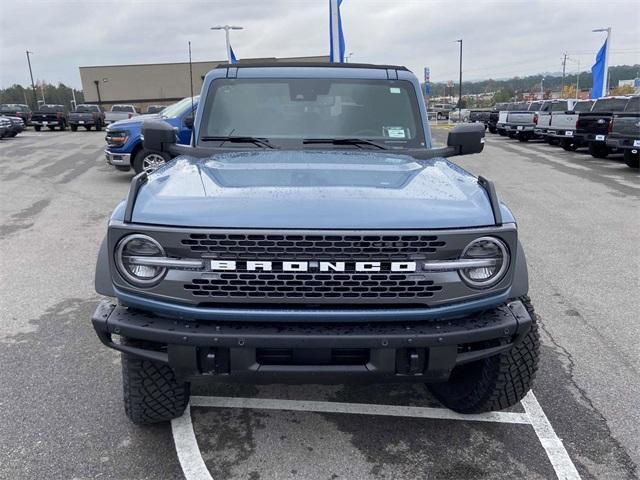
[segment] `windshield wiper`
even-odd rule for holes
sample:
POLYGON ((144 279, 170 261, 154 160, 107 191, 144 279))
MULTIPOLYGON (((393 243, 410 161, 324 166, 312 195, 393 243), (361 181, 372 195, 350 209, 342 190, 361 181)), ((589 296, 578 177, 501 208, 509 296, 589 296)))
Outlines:
POLYGON ((218 141, 222 142, 221 147, 225 142, 236 143, 252 143, 259 146, 272 149, 275 148, 266 138, 262 138, 247 136, 205 136, 200 138, 203 141, 218 141))
POLYGON ((303 139, 303 144, 322 144, 345 145, 354 145, 360 148, 364 148, 360 145, 366 145, 373 146, 379 149, 387 149, 388 147, 370 140, 357 138, 311 138, 307 139, 303 139))

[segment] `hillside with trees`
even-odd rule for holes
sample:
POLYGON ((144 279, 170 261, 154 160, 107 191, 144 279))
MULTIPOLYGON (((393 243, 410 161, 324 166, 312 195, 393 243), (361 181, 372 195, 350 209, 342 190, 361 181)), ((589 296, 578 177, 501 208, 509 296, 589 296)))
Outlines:
MULTIPOLYGON (((70 108, 73 97, 72 88, 62 83, 56 85, 45 83, 37 86, 37 98, 40 102, 43 97, 43 91, 46 103, 51 104, 60 104, 70 108)), ((0 90, 0 103, 17 103, 22 104, 27 103, 31 109, 35 109, 33 98, 33 91, 30 85, 27 87, 15 84, 7 88, 0 90)), ((75 90, 76 102, 79 104, 84 102, 84 97, 83 92, 79 90, 75 90)))

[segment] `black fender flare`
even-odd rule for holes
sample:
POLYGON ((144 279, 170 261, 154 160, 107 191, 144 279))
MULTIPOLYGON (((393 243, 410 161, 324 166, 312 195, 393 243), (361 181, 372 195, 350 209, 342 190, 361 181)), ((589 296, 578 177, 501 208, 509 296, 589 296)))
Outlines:
POLYGON ((101 243, 96 264, 95 277, 95 289, 98 294, 111 297, 115 297, 115 293, 111 277, 109 257, 107 236, 105 236, 101 243))
POLYGON ((518 240, 517 247, 515 268, 511 291, 512 298, 517 298, 528 294, 529 286, 528 271, 525 253, 520 240, 518 240))

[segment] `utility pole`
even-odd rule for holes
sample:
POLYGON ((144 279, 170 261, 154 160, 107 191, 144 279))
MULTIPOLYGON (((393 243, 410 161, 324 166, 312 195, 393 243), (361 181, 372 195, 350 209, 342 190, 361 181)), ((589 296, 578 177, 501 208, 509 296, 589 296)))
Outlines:
POLYGON ((457 118, 461 119, 462 117, 461 111, 462 107, 462 57, 463 41, 464 40, 460 39, 455 41, 460 44, 459 63, 459 102, 458 100, 459 117, 457 118))
POLYGON ((37 109, 38 107, 37 96, 35 84, 33 78, 32 69, 30 61, 30 54, 34 53, 27 50, 26 49, 26 54, 28 62, 29 69, 32 88, 33 93, 34 107, 32 108, 37 109))
POLYGON ((564 56, 562 64, 563 68, 562 73, 562 81, 561 94, 561 98, 564 98, 565 75, 566 69, 567 53, 565 52, 564 51, 564 56))
POLYGON ((100 82, 99 80, 94 80, 94 83, 96 86, 98 101, 99 108, 102 110, 102 106, 101 95, 99 86, 100 82))
POLYGON ((243 28, 242 26, 224 25, 215 26, 210 28, 212 30, 225 30, 225 34, 227 54, 228 62, 232 63, 231 47, 230 43, 230 39, 229 30, 242 30, 243 28))
POLYGON ((541 98, 539 99, 544 100, 544 85, 543 87, 544 79, 545 79, 544 76, 541 79, 541 85, 540 90, 541 98))

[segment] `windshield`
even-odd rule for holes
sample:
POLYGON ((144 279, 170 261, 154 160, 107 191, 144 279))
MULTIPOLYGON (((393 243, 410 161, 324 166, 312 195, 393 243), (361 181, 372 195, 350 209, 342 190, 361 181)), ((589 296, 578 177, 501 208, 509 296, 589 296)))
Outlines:
POLYGON ((26 107, 22 105, 10 104, 3 104, 5 105, 0 105, 0 112, 24 112, 28 111, 26 107))
MULTIPOLYGON (((182 115, 186 111, 191 108, 192 100, 190 96, 184 99, 167 107, 162 110, 162 117, 167 118, 173 118, 182 115)), ((196 108, 199 97, 195 96, 193 99, 194 108, 195 106, 196 108)))
POLYGON ((61 105, 43 105, 40 109, 41 112, 60 112, 64 111, 64 107, 61 105))
POLYGON ((132 106, 120 105, 116 105, 112 107, 111 111, 114 112, 128 112, 132 113, 134 112, 134 108, 132 106))
POLYGON ((561 101, 552 104, 551 109, 552 112, 562 112, 567 111, 568 107, 568 103, 565 101, 561 101))
POLYGON ((540 102, 534 102, 529 105, 528 111, 536 111, 540 110, 541 104, 540 102))
POLYGON ((628 102, 628 98, 609 98, 607 99, 600 99, 596 101, 592 109, 592 112, 607 112, 622 111, 628 102))
POLYGON ((590 111, 594 102, 592 101, 586 101, 584 102, 579 102, 575 104, 574 111, 577 112, 586 112, 590 111))
POLYGON ((95 112, 99 112, 99 110, 97 106, 87 105, 78 105, 76 109, 76 113, 84 113, 95 112))
POLYGON ((314 78, 310 79, 222 79, 212 82, 203 114, 203 127, 199 137, 243 136, 290 140, 319 139, 340 139, 355 138, 376 140, 407 146, 424 146, 424 140, 417 100, 412 84, 406 81, 314 78))
POLYGON ((640 112, 640 97, 632 97, 628 102, 625 108, 625 112, 640 112))

